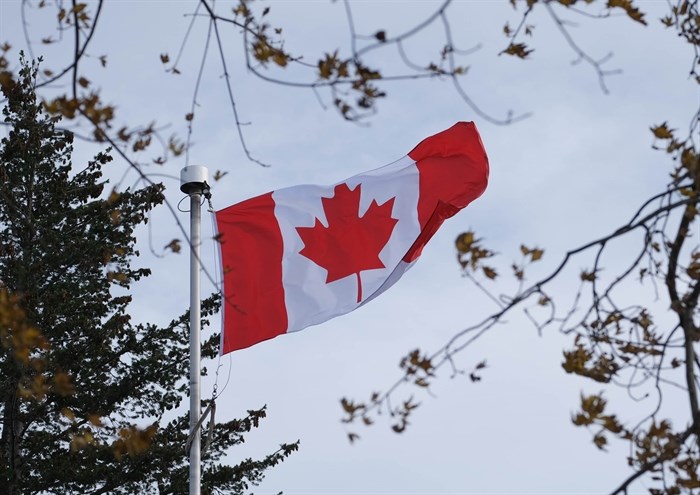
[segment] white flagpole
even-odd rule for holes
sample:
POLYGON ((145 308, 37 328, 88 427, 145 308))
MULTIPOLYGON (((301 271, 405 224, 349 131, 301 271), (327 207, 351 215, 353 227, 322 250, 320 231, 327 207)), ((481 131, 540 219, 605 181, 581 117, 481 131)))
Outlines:
POLYGON ((201 308, 200 294, 201 210, 202 196, 209 192, 208 179, 208 168, 201 166, 189 166, 181 169, 181 191, 190 196, 190 326, 190 403, 189 426, 191 442, 189 446, 189 495, 201 495, 201 437, 198 425, 201 413, 200 360, 201 308))

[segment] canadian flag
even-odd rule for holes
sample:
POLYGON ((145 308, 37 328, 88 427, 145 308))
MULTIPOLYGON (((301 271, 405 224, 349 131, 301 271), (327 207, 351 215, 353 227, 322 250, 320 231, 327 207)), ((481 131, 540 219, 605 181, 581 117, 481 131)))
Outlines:
POLYGON ((445 219, 452 216, 482 194, 487 184, 489 172, 488 159, 475 125, 471 122, 459 122, 452 127, 422 141, 406 156, 386 166, 355 176, 331 186, 301 185, 275 191, 250 199, 216 212, 223 270, 224 323, 221 341, 221 354, 248 347, 281 334, 297 331, 351 311, 373 299, 394 284, 416 261, 425 245, 445 219))

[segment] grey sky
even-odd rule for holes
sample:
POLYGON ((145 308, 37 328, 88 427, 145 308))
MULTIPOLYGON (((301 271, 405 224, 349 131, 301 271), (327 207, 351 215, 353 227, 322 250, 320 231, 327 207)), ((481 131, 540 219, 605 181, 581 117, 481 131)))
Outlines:
MULTIPOLYGON (((567 250, 624 224, 644 199, 664 185, 669 170, 666 155, 652 150, 649 126, 668 120, 671 127, 684 129, 698 104, 697 86, 687 79, 692 53, 657 21, 667 4, 660 1, 637 2, 649 15, 647 29, 623 17, 596 21, 568 15, 579 24, 570 31, 594 58, 615 51, 608 67, 624 71, 606 80, 611 94, 602 94, 594 69, 584 64, 571 65, 575 55, 543 12, 533 18, 535 51, 528 62, 497 55, 507 44, 502 24, 516 25, 520 16, 505 2, 457 1, 449 11, 456 45, 466 49, 481 43, 482 48, 463 62, 471 67, 463 82, 471 98, 491 116, 532 112, 531 118, 511 126, 496 126, 475 115, 446 81, 393 82, 382 86, 389 94, 367 127, 346 123, 334 112, 328 93, 319 92, 325 110, 312 91, 267 84, 245 72, 238 33, 227 28, 224 37, 232 81, 248 144, 254 156, 273 166, 265 169, 247 161, 238 140, 216 50, 210 52, 195 118, 190 162, 229 172, 212 190, 216 209, 258 194, 299 183, 329 184, 396 160, 424 138, 465 119, 477 122, 491 163, 490 186, 482 197, 444 225, 425 250, 417 265, 390 291, 350 315, 225 356, 219 387, 231 376, 216 413, 222 422, 267 403, 268 419, 231 453, 231 462, 273 451, 279 443, 301 439, 301 450, 270 472, 255 493, 318 494, 560 494, 605 493, 627 475, 626 445, 613 443, 606 454, 596 450, 587 431, 573 426, 570 418, 582 391, 598 392, 599 385, 563 374, 560 351, 572 342, 552 331, 540 338, 521 313, 491 331, 458 358, 466 370, 485 358, 489 362, 481 383, 473 384, 465 377, 450 379, 446 369, 430 394, 416 394, 421 404, 404 435, 395 435, 382 420, 370 428, 351 427, 362 436, 358 443, 349 446, 338 400, 342 395, 361 400, 393 383, 400 376, 397 365, 401 357, 416 347, 431 352, 454 333, 488 314, 495 308, 462 277, 454 260, 453 238, 470 227, 507 261, 516 257, 520 243, 545 248, 544 260, 528 275, 531 280, 552 270, 567 250)), ((106 100, 116 102, 124 120, 174 124, 165 131, 183 134, 206 33, 205 19, 196 24, 182 58, 180 77, 164 73, 159 54, 176 55, 196 1, 109 1, 90 54, 108 54, 107 69, 91 69, 106 100)), ((347 54, 347 27, 341 1, 271 1, 270 23, 284 27, 289 52, 306 54, 309 62, 338 47, 347 54)), ((188 306, 186 253, 155 260, 144 242, 142 263, 153 268, 155 274, 136 289, 135 317, 163 322, 188 306)), ((440 4, 435 1, 354 1, 356 29, 368 35, 385 28, 389 34, 403 31, 440 4)), ((0 0, 0 39, 20 46, 19 0, 0 0)), ((406 46, 414 60, 426 63, 440 53, 439 28, 406 46)), ((153 215, 156 248, 181 235, 165 210, 153 215)), ((591 264, 590 257, 576 262, 557 287, 564 300, 575 289, 579 270, 591 264)), ((618 408, 642 417, 645 406, 611 390, 606 396, 620 401, 618 408)), ((397 67, 395 53, 387 51, 371 59, 378 66, 397 67)), ((178 176, 184 159, 148 169, 178 176)), ((31 11, 31 30, 52 29, 45 16, 31 11)), ((96 148, 77 142, 75 163, 82 163, 96 148)), ((57 48, 46 47, 44 67, 58 67, 57 48)), ((205 245, 207 269, 215 272, 213 240, 205 245)), ((181 198, 176 181, 165 180, 171 202, 181 198)), ((115 161, 113 178, 121 177, 124 165, 115 161)), ((207 378, 202 392, 211 395, 212 379, 207 378)), ((217 2, 221 12, 230 12, 229 2, 217 2)), ((672 394, 667 397, 671 409, 680 403, 672 394)), ((211 237, 208 217, 204 235, 211 237)))

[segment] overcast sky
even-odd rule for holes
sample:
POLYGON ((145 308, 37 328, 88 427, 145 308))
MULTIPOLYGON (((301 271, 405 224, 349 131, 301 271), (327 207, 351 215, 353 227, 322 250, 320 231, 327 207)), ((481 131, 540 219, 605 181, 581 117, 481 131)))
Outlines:
MULTIPOLYGON (((424 138, 463 120, 475 120, 490 158, 491 178, 486 194, 443 226, 412 270, 390 290, 353 314, 225 356, 219 388, 230 378, 218 403, 217 419, 224 421, 267 403, 269 419, 230 455, 231 462, 273 451, 279 443, 301 439, 301 450, 270 472, 254 493, 319 494, 571 494, 608 492, 627 476, 626 445, 614 443, 606 454, 592 446, 590 433, 572 425, 570 417, 582 392, 599 392, 601 385, 564 374, 561 351, 572 341, 552 330, 541 337, 519 312, 459 356, 459 364, 468 370, 485 358, 489 365, 476 385, 463 376, 451 380, 446 369, 430 394, 416 394, 420 403, 405 434, 395 435, 381 418, 371 429, 341 425, 341 396, 364 400, 401 376, 397 364, 403 355, 418 347, 430 353, 453 335, 496 309, 460 275, 452 242, 459 233, 473 228, 508 266, 521 243, 546 249, 544 258, 528 279, 544 275, 558 264, 566 250, 608 233, 628 220, 643 200, 663 187, 670 169, 665 154, 651 150, 650 125, 668 121, 673 128, 685 128, 698 104, 697 85, 687 79, 692 52, 658 22, 667 2, 637 1, 650 20, 647 28, 621 17, 595 21, 564 13, 580 46, 596 58, 615 52, 607 67, 624 71, 606 79, 611 94, 602 93, 595 71, 584 63, 571 65, 576 56, 543 10, 533 17, 535 51, 527 62, 497 54, 508 45, 501 29, 506 21, 516 27, 520 16, 504 1, 456 1, 448 11, 456 47, 467 49, 481 43, 481 49, 462 60, 470 69, 463 83, 471 98, 492 117, 532 112, 530 119, 504 127, 487 122, 463 102, 446 80, 394 82, 381 85, 388 95, 365 127, 345 122, 333 109, 330 94, 266 83, 245 72, 239 33, 221 25, 229 71, 248 146, 255 157, 273 166, 265 169, 247 160, 240 146, 216 48, 211 47, 195 114, 190 162, 229 173, 213 188, 213 205, 219 209, 252 196, 299 183, 329 184, 398 159, 424 138), (350 446, 346 432, 357 431, 362 439, 350 446)), ((108 1, 89 53, 108 56, 107 68, 90 72, 105 99, 118 105, 120 121, 171 123, 164 133, 185 134, 197 69, 206 40, 206 19, 196 22, 181 59, 179 76, 165 73, 158 55, 176 56, 197 1, 108 1)), ((284 28, 287 49, 311 62, 337 48, 348 54, 348 30, 342 1, 271 1, 270 23, 284 28)), ((165 323, 188 306, 188 259, 186 253, 155 259, 144 242, 141 263, 153 267, 154 275, 136 288, 135 318, 165 323)), ((369 35, 383 28, 391 35, 409 28, 435 10, 440 1, 354 1, 356 31, 369 35)), ((29 28, 47 69, 65 63, 65 47, 44 47, 37 41, 51 31, 54 21, 35 9, 29 9, 29 28)), ((0 0, 0 40, 23 46, 18 0, 0 0)), ((444 44, 438 24, 406 47, 419 64, 433 60, 444 44)), ((165 210, 154 214, 153 234, 157 248, 182 235, 165 210)), ((643 417, 650 406, 612 390, 607 393, 632 420, 643 417)), ((556 289, 565 301, 576 287, 578 272, 593 262, 577 259, 556 289)), ((400 70, 395 51, 386 50, 369 59, 388 74, 400 70)), ((211 226, 205 215, 205 268, 216 271, 211 226)), ((184 158, 148 170, 178 177, 184 158)), ((75 163, 86 160, 96 148, 77 142, 75 163)), ((176 180, 164 179, 172 202, 182 199, 176 180)), ((667 397, 669 408, 686 406, 672 393, 667 397)), ((125 164, 115 161, 113 178, 121 177, 125 164)), ((228 15, 232 3, 219 1, 216 8, 228 15)), ((202 396, 211 396, 213 381, 207 378, 202 396)))

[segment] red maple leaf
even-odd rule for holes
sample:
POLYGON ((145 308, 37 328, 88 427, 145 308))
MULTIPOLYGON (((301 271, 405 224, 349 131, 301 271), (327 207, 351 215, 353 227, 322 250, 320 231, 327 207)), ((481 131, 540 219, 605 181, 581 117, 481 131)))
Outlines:
POLYGON ((354 190, 350 190, 346 183, 335 186, 333 197, 321 199, 326 217, 328 228, 317 218, 313 227, 296 227, 305 246, 299 253, 327 270, 326 284, 356 274, 358 285, 358 304, 362 299, 362 290, 360 272, 366 270, 385 268, 378 255, 387 243, 398 220, 391 217, 395 198, 390 199, 380 206, 374 199, 363 216, 359 218, 359 209, 361 190, 359 183, 354 190))

